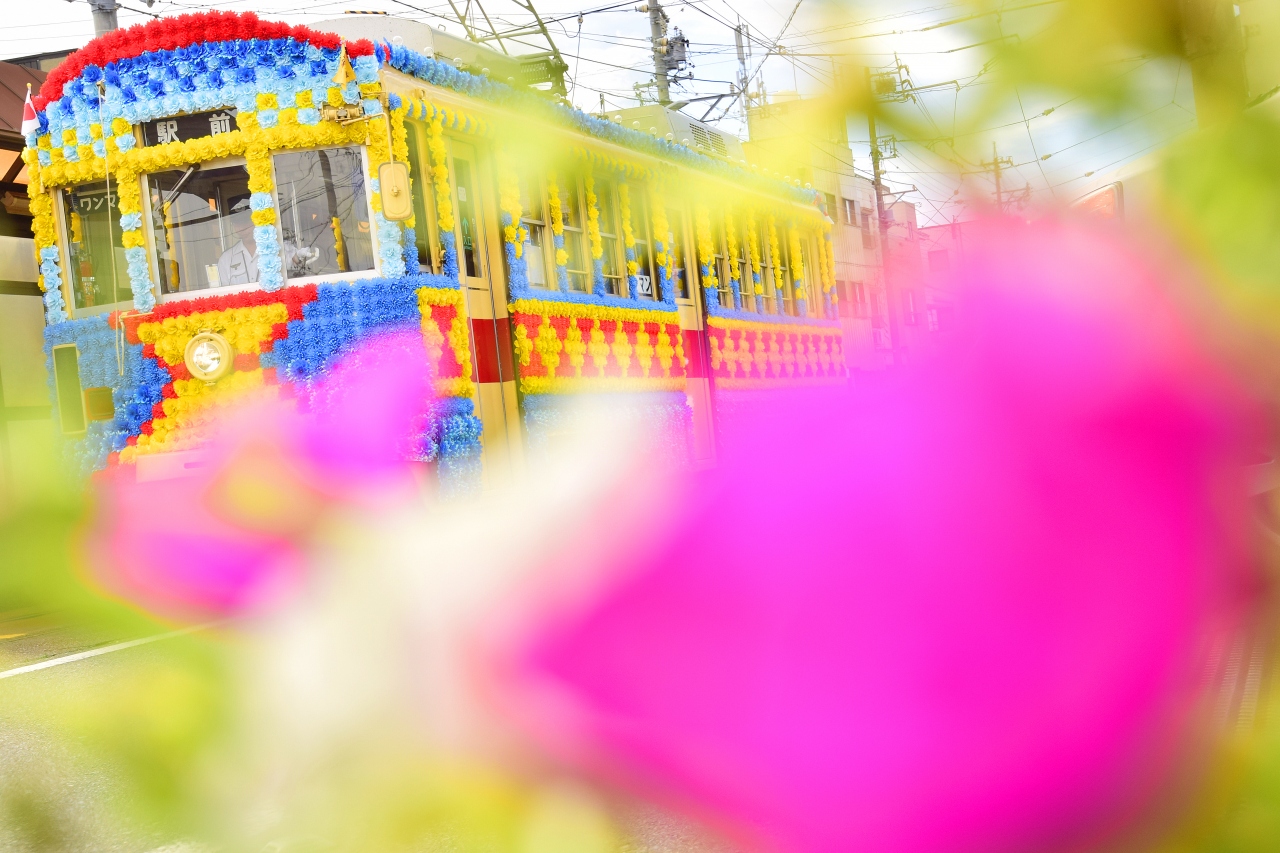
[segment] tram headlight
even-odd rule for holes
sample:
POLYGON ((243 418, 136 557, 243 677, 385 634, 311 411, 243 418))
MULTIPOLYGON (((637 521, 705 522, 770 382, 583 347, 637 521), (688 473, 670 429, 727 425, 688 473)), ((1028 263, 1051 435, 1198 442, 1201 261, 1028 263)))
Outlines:
POLYGON ((226 338, 216 332, 202 331, 190 340, 184 351, 184 363, 193 377, 209 383, 216 382, 232 370, 233 364, 232 348, 226 338))

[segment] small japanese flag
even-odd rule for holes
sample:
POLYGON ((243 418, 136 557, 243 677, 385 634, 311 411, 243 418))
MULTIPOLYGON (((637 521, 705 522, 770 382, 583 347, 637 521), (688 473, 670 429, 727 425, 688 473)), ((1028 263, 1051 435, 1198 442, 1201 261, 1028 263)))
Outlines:
POLYGON ((28 83, 28 89, 26 99, 24 104, 21 128, 21 133, 25 136, 31 133, 38 131, 39 127, 36 111, 33 104, 30 85, 28 83))

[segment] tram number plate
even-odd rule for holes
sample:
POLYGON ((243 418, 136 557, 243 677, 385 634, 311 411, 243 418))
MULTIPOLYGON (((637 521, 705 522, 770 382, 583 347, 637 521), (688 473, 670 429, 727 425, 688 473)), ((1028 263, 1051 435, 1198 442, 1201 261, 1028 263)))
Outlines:
POLYGON ((235 121, 236 109, 231 107, 220 110, 175 116, 144 122, 142 126, 144 145, 150 146, 211 136, 229 132, 236 129, 235 121))

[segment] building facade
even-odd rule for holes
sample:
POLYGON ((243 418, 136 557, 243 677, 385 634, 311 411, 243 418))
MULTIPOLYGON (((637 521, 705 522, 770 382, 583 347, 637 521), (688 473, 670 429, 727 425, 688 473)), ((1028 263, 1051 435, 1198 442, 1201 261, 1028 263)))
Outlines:
POLYGON ((37 487, 44 474, 33 466, 33 461, 48 451, 53 438, 50 403, 43 360, 38 358, 44 325, 41 297, 34 254, 28 191, 29 170, 21 155, 26 142, 19 131, 28 84, 37 89, 46 77, 42 71, 0 61, 0 488, 26 491, 37 487))

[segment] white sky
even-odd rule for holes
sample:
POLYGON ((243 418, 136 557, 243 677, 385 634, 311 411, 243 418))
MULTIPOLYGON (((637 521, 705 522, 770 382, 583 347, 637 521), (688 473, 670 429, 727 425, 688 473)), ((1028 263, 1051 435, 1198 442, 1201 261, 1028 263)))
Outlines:
MULTIPOLYGON (((983 93, 982 64, 989 58, 963 22, 919 31, 967 14, 972 7, 942 0, 802 0, 786 32, 782 31, 796 0, 673 0, 666 5, 670 19, 689 38, 694 80, 673 91, 673 99, 727 92, 738 71, 732 26, 744 21, 752 35, 750 71, 758 70, 767 91, 814 93, 830 82, 833 52, 873 66, 893 66, 895 50, 917 86, 954 80, 962 85, 934 90, 896 108, 918 121, 924 119, 933 137, 953 137, 983 93), (775 41, 793 55, 762 58, 775 41)), ((991 178, 978 166, 991 158, 992 141, 1017 165, 1005 176, 1005 190, 1017 191, 1029 185, 1033 200, 1074 199, 1092 185, 1085 172, 1103 173, 1193 125, 1189 79, 1184 69, 1148 60, 1117 66, 1117 73, 1133 74, 1150 93, 1148 113, 1099 122, 1058 92, 1019 91, 1021 106, 1015 103, 967 136, 954 138, 954 146, 899 140, 897 158, 885 162, 891 189, 918 188, 902 197, 917 204, 923 221, 935 223, 966 216, 966 199, 992 192, 991 178)), ((539 0, 536 7, 544 18, 564 18, 551 26, 556 44, 570 66, 574 104, 589 111, 598 111, 602 93, 611 108, 635 104, 633 85, 651 80, 648 16, 633 9, 641 0, 620 4, 606 0, 539 0)), ((94 34, 87 0, 8 0, 0 36, 0 59, 81 46, 94 34)), ((207 9, 253 11, 268 18, 306 24, 354 10, 380 11, 437 24, 451 11, 445 0, 157 0, 149 12, 166 16, 207 9)), ((871 171, 864 118, 850 117, 851 161, 863 172, 871 171)), ((529 15, 511 0, 483 0, 486 13, 514 25, 528 23, 529 15)), ((741 134, 740 113, 726 101, 711 115, 724 130, 741 134)), ((125 9, 120 12, 121 27, 146 20, 147 16, 125 9)), ((146 10, 145 0, 123 0, 128 8, 146 10)), ((684 111, 700 118, 704 109, 694 103, 684 111)), ((445 24, 445 29, 461 36, 458 24, 445 24)), ((1016 28, 1016 11, 1006 18, 1016 28)))

